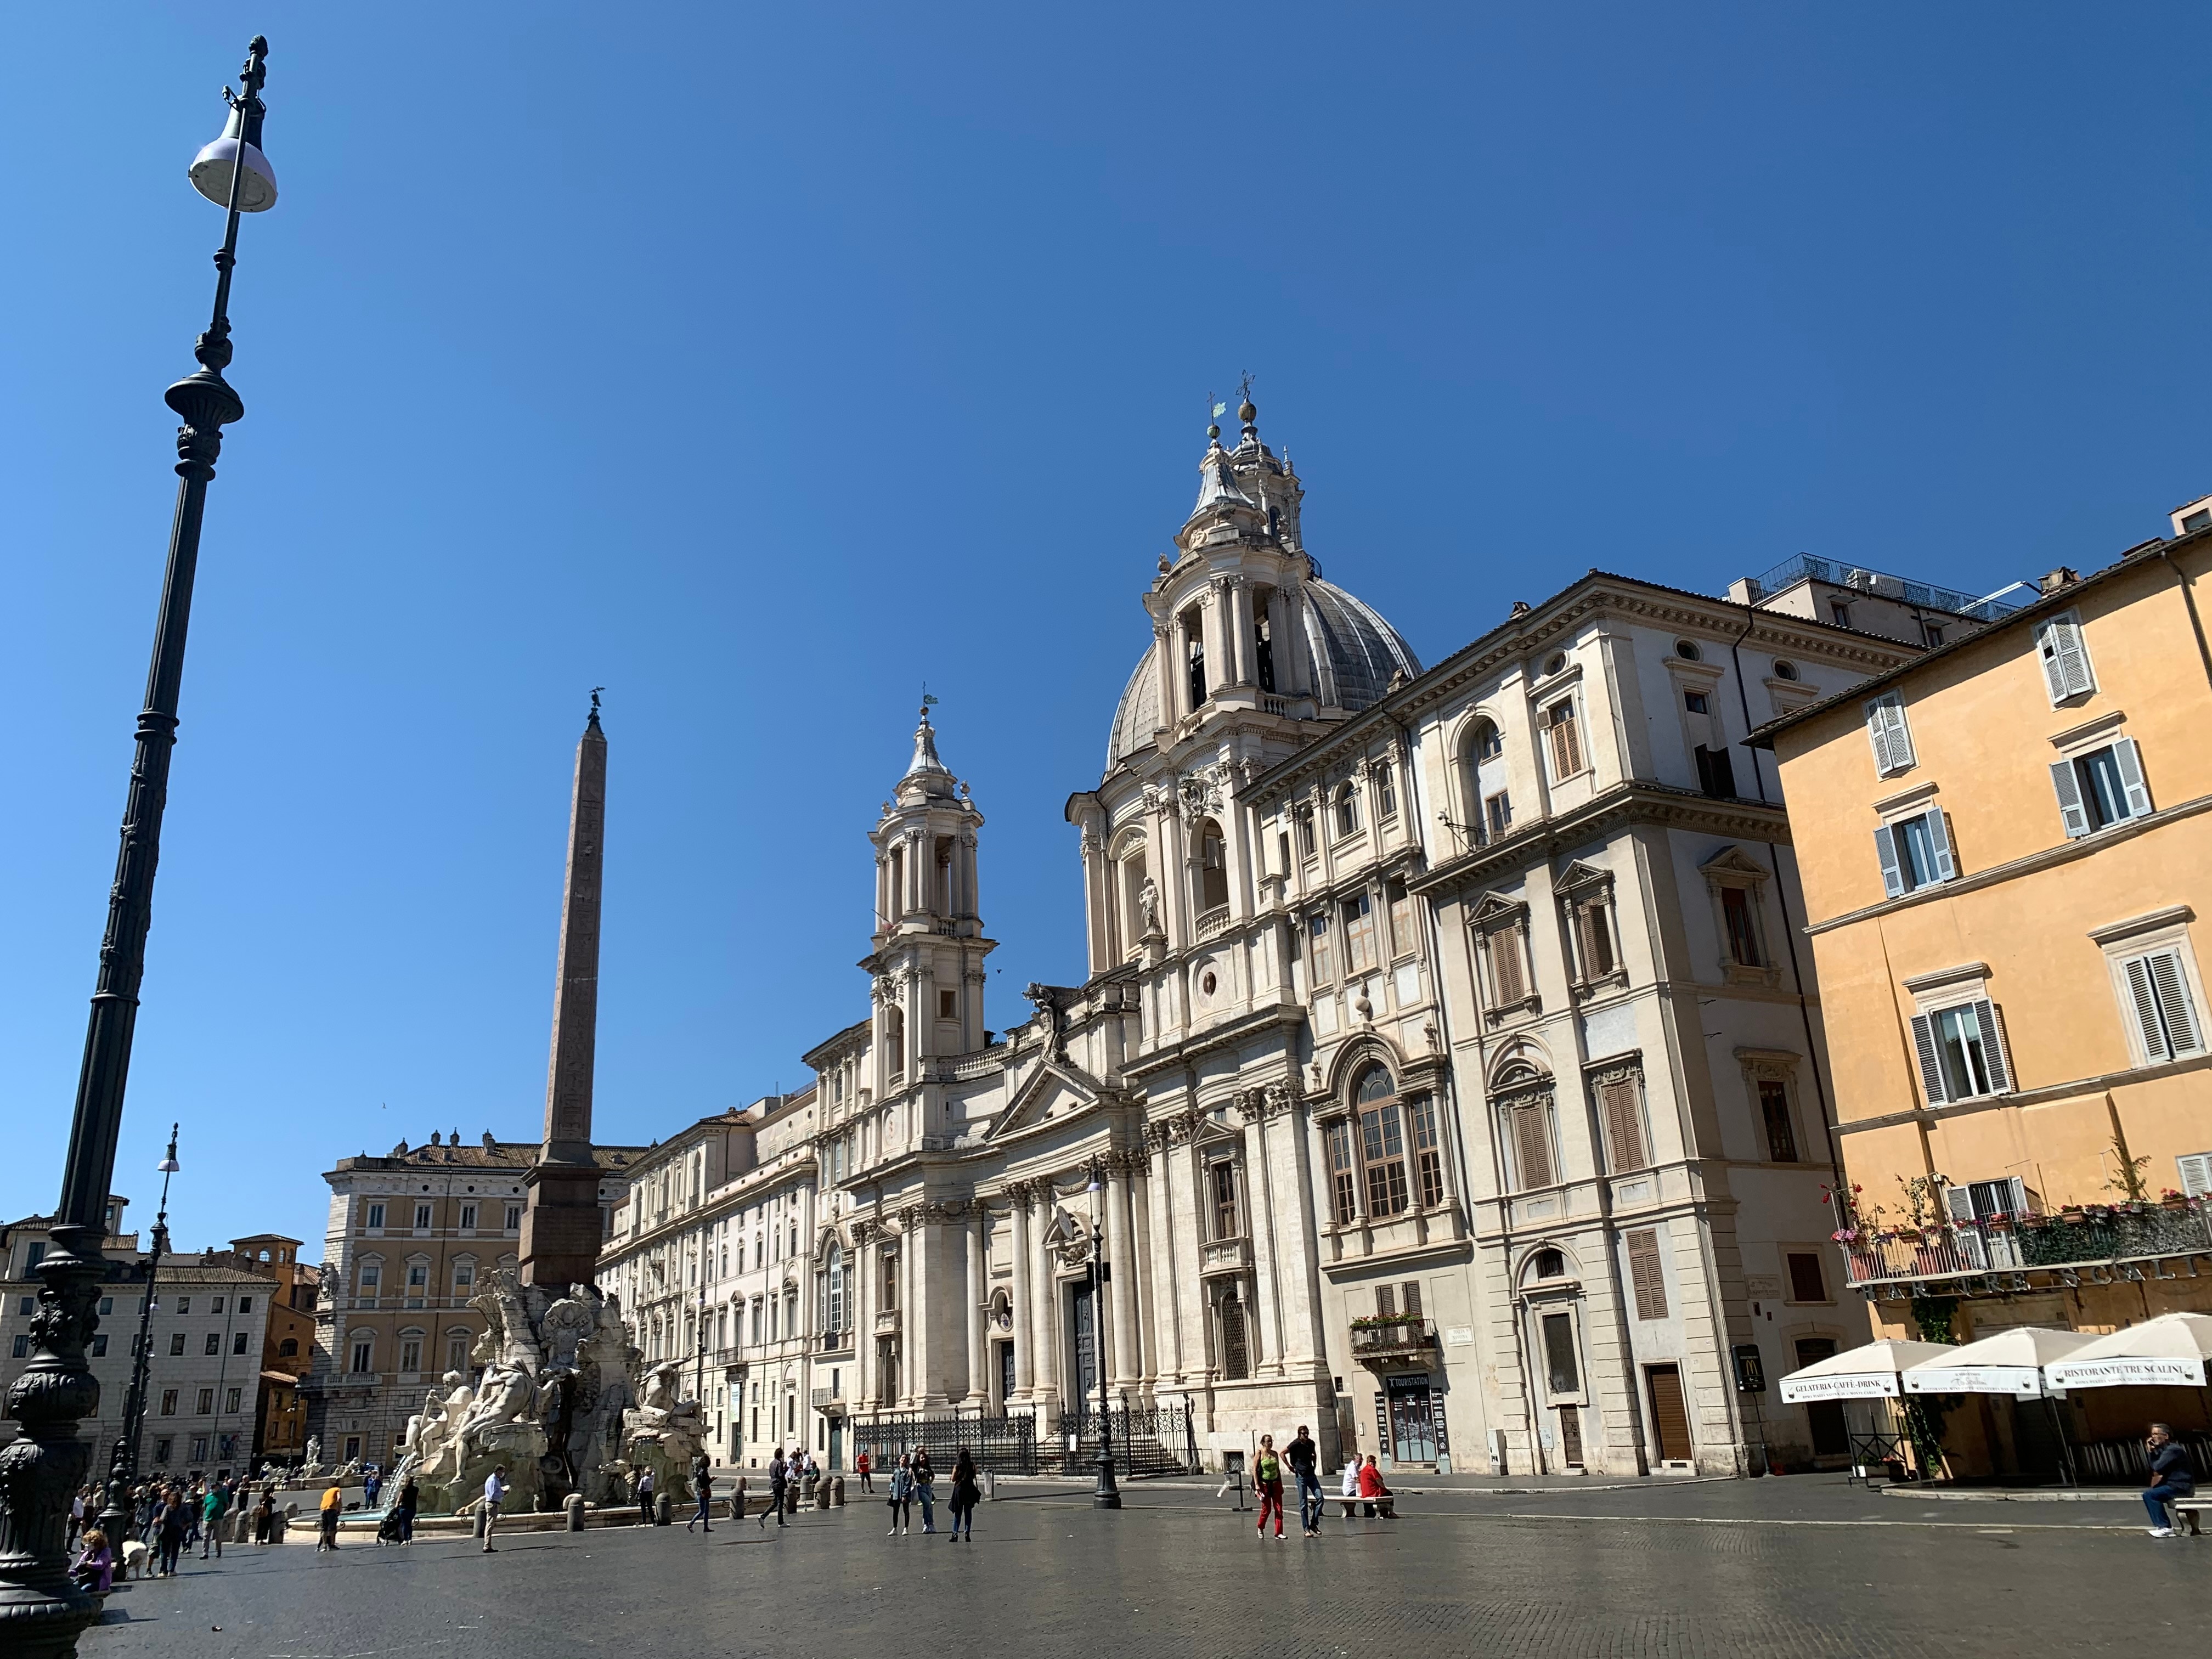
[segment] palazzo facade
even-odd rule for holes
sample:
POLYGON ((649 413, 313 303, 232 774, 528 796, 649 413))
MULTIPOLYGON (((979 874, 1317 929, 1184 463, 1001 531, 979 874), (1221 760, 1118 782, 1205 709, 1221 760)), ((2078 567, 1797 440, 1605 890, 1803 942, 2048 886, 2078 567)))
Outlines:
MULTIPOLYGON (((776 1397, 808 1399, 814 1420, 789 1438, 834 1449, 846 1419, 890 1413, 1033 1413, 1046 1433, 1087 1402, 1187 1407, 1209 1466, 1310 1424, 1332 1464, 1354 1451, 1437 1469, 1737 1472, 1809 1455, 1809 1425, 1758 1388, 1790 1366, 1790 1340, 1845 1336, 1823 1187, 1835 1179, 1819 1012, 1778 786, 1741 745, 1753 726, 1905 661, 1922 647, 1751 598, 1736 603, 1595 574, 1426 672, 1387 621, 1328 579, 1303 541, 1297 475, 1261 441, 1249 401, 1233 449, 1211 432, 1195 507, 1142 598, 1152 635, 1115 710, 1101 781, 1068 800, 1085 886, 1088 975, 1079 987, 1030 986, 1034 1016, 1002 1036, 986 1031, 979 807, 943 760, 925 708, 909 764, 870 833, 877 884, 869 1013, 808 1054, 806 1237, 781 1280, 803 1311, 799 1343, 771 1360, 776 1397)), ((751 1288, 684 1283, 732 1378, 751 1362, 751 1288)), ((694 1231, 757 1203, 766 1176, 746 1170, 703 1190, 694 1231)), ((632 1196, 653 1188, 654 1158, 693 1156, 686 1140, 646 1155, 632 1196)))

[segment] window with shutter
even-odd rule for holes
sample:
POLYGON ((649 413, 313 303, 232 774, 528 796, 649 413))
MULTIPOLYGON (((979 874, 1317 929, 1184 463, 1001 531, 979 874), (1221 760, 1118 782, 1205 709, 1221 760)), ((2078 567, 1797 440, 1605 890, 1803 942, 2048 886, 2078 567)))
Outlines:
POLYGON ((1628 1231, 1625 1239, 1628 1258, 1636 1316, 1640 1320, 1662 1319, 1668 1314, 1656 1230, 1645 1229, 1628 1231))
POLYGON ((2212 1195, 2212 1152, 2178 1157, 2177 1164, 2182 1190, 2186 1196, 2212 1195))
POLYGON ((1791 1288, 1791 1300, 1799 1303, 1825 1303, 1828 1299, 1820 1256, 1816 1252, 1792 1252, 1788 1254, 1787 1263, 1791 1288))
POLYGON ((2069 839, 2075 839, 2088 835, 2094 827, 2084 799, 2080 779, 2074 760, 2063 760, 2052 764, 2050 769, 2055 791, 2061 811, 2063 829, 2069 839))
POLYGON ((1540 1103, 1513 1107, 1508 1114, 1516 1166, 1523 1189, 1553 1185, 1553 1177, 1545 1109, 1540 1103))
POLYGON ((1395 1286, 1379 1284, 1375 1290, 1376 1317, 1386 1320, 1395 1318, 1397 1313, 1395 1286))
POLYGON ((1800 1161, 1786 1084, 1779 1079, 1765 1079, 1758 1083, 1759 1103, 1771 1162, 1794 1163, 1800 1161))
POLYGON ((1598 1090, 1613 1171, 1621 1173, 1644 1169, 1648 1164, 1636 1082, 1631 1077, 1601 1083, 1598 1090))
POLYGON ((1541 1322, 1549 1392, 1554 1396, 1580 1394, 1580 1382, 1571 1315, 1562 1312, 1544 1315, 1541 1322))
POLYGON ((1549 744, 1555 781, 1565 779, 1584 769, 1575 708, 1571 697, 1551 705, 1545 712, 1545 729, 1549 744))
POLYGON ((1886 776, 1911 769, 1915 763, 1915 756, 1901 697, 1893 693, 1870 700, 1864 705, 1869 737, 1878 773, 1886 776))
POLYGON ((1885 824, 1875 832, 1878 862, 1887 896, 1898 896, 1907 891, 1903 851, 1900 846, 1896 825, 1885 824))
POLYGON ((2049 619, 2037 629, 2038 648, 2045 676, 2047 693, 2053 705, 2095 689, 2079 619, 2071 615, 2049 619))
POLYGON ((2126 959, 2124 964, 2134 1015, 2146 1059, 2153 1063, 2199 1053, 2203 1048, 2202 1026, 2179 953, 2167 949, 2126 959))
POLYGON ((1925 1097, 1929 1104, 1941 1103, 1948 1099, 1936 1041, 1932 1017, 1926 1015, 1915 1015, 1911 1021, 1915 1048, 1920 1068, 1925 1097))
POLYGON ((1518 922, 1492 931, 1488 938, 1496 1002, 1501 1006, 1511 1006, 1525 1000, 1528 994, 1523 958, 1522 930, 1518 922))
POLYGON ((1404 1314, 1408 1318, 1419 1318, 1422 1314, 1422 1298, 1420 1286, 1417 1281, 1407 1281, 1402 1286, 1401 1302, 1404 1314))

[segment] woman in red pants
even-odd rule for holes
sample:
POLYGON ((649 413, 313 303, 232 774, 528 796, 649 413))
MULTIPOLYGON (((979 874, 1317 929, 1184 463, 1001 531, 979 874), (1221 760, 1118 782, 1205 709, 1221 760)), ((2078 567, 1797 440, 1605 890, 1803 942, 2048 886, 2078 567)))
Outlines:
POLYGON ((1275 1538, 1279 1541, 1283 1537, 1284 1500, 1281 1462, 1274 1449, 1272 1436, 1262 1436, 1255 1463, 1255 1488, 1259 1498, 1258 1534, 1264 1537, 1270 1512, 1273 1516, 1275 1538))

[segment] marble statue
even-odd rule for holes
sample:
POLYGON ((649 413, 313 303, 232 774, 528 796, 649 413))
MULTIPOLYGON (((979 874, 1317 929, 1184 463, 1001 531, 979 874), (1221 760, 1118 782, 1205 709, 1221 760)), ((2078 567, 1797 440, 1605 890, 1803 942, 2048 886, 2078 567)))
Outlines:
POLYGON ((1143 937, 1147 939, 1162 935, 1159 890, 1148 874, 1139 886, 1138 898, 1143 925, 1143 937))
POLYGON ((480 1494, 484 1479, 495 1468, 502 1471, 514 1502, 536 1508, 555 1508, 574 1492, 599 1504, 624 1501, 623 1468, 616 1468, 628 1414, 635 1401, 638 1356, 618 1308, 592 1286, 574 1285, 557 1300, 505 1267, 492 1274, 471 1303, 488 1320, 471 1356, 483 1370, 473 1389, 456 1372, 448 1372, 408 1425, 393 1481, 417 1480, 424 1513, 453 1512, 480 1494))
POLYGON ((645 1395, 640 1405, 623 1413, 623 1459, 631 1468, 649 1468, 653 1473, 656 1490, 681 1503, 692 1498, 690 1468, 692 1456, 704 1447, 708 1433, 702 1405, 698 1401, 678 1398, 684 1367, 681 1361, 671 1360, 657 1364, 645 1378, 645 1395))

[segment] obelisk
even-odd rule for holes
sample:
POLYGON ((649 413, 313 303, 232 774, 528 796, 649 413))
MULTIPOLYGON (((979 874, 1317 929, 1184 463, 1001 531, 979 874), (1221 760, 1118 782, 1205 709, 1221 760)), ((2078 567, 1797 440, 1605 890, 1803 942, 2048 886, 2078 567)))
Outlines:
POLYGON ((592 1123, 600 926, 607 745, 600 724, 599 691, 593 690, 590 715, 577 749, 543 1143, 538 1159, 526 1176, 529 1190, 520 1234, 520 1270, 523 1281, 559 1296, 572 1285, 594 1285, 603 1231, 592 1123))

